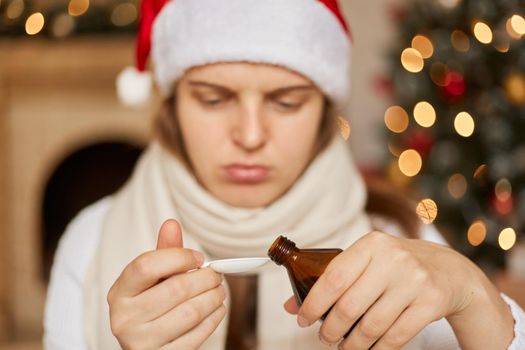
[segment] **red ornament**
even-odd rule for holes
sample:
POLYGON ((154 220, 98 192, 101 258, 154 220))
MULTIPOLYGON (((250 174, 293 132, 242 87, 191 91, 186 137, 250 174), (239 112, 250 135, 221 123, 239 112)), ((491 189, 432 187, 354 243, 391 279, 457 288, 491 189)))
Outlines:
POLYGON ((506 199, 505 200, 501 200, 496 196, 494 195, 492 199, 492 205, 495 212, 502 216, 506 216, 512 212, 514 205, 514 201, 512 196, 510 196, 506 199))
POLYGON ((417 151, 422 157, 426 157, 430 152, 434 144, 434 139, 431 134, 422 130, 416 130, 410 134, 405 136, 403 143, 407 149, 413 149, 417 151))
POLYGON ((464 95, 466 90, 466 86, 463 75, 456 71, 451 71, 446 74, 444 87, 442 89, 445 99, 449 102, 454 102, 460 99, 464 95))

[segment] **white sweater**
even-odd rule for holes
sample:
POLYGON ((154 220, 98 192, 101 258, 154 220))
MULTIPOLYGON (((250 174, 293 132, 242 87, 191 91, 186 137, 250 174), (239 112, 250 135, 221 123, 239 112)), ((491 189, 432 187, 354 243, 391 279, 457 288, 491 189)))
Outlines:
MULTIPOLYGON (((81 211, 68 226, 64 235, 61 239, 56 253, 48 291, 44 323, 44 348, 50 350, 87 350, 83 329, 83 283, 89 265, 96 251, 102 230, 102 224, 111 202, 111 198, 107 197, 81 211)), ((425 342, 421 349, 430 350, 445 350, 460 349, 451 327, 445 319, 441 319, 430 324, 422 331, 425 342)), ((504 299, 510 307, 515 320, 515 339, 507 350, 525 350, 525 313, 513 300, 502 294, 504 299)), ((422 239, 439 243, 446 244, 443 238, 433 226, 426 226, 422 232, 422 239)), ((384 230, 389 233, 399 235, 397 228, 383 223, 384 230)))

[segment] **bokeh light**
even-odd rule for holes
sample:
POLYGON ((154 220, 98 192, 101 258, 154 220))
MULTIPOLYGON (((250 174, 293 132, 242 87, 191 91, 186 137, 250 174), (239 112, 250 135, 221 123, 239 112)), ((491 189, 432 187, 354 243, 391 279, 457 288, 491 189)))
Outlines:
POLYGON ((25 5, 23 0, 13 0, 8 6, 5 13, 7 18, 11 20, 17 19, 17 18, 21 16, 24 10, 25 5))
POLYGON ((45 20, 43 14, 39 12, 31 14, 26 21, 25 26, 26 33, 30 35, 34 35, 39 33, 43 28, 45 23, 45 20))
POLYGON ((426 198, 419 202, 416 208, 416 213, 421 220, 425 224, 430 224, 436 220, 438 213, 438 207, 436 203, 430 198, 426 198))
POLYGON ((469 51, 470 47, 470 40, 468 36, 462 31, 458 30, 454 30, 451 35, 451 43, 454 48, 455 49, 460 52, 464 53, 469 51))
POLYGON ((351 132, 351 128, 349 122, 344 118, 340 116, 337 116, 337 122, 339 129, 341 135, 345 141, 349 139, 351 132))
POLYGON ((407 48, 402 52, 401 57, 401 62, 403 67, 408 71, 413 73, 417 73, 421 71, 424 67, 424 61, 422 56, 420 52, 413 48, 407 48))
POLYGON ((447 86, 449 82, 448 83, 447 78, 449 74, 449 70, 447 66, 441 62, 434 62, 430 68, 430 76, 432 81, 437 85, 441 87, 443 87, 447 86))
POLYGON ((72 16, 80 16, 84 14, 89 8, 90 2, 89 4, 89 0, 70 0, 68 7, 68 13, 72 16))
POLYGON ((511 228, 504 228, 500 233, 498 238, 498 242, 500 246, 503 250, 509 250, 513 247, 516 242, 516 232, 511 228))
POLYGON ((486 237, 487 231, 487 230, 486 226, 484 222, 480 220, 475 220, 471 225, 468 230, 467 237, 469 243, 473 246, 478 246, 483 243, 486 237))
POLYGON ((462 198, 465 194, 467 190, 467 181, 465 177, 461 174, 457 173, 459 174, 454 174, 449 178, 447 186, 450 194, 453 198, 458 199, 462 198))
POLYGON ((432 105, 426 101, 422 101, 417 103, 413 111, 414 118, 419 125, 423 127, 429 127, 433 126, 436 120, 436 112, 432 105))
POLYGON ((416 35, 412 40, 412 48, 416 49, 421 55, 422 57, 426 59, 431 57, 432 56, 434 52, 434 48, 432 43, 430 39, 425 36, 421 35, 416 35))
POLYGON ((515 14, 517 15, 513 15, 510 19, 510 23, 512 28, 517 34, 521 35, 525 35, 525 20, 522 16, 515 14))
POLYGON ((75 19, 66 13, 62 13, 54 18, 51 27, 51 32, 55 38, 62 38, 67 36, 71 34, 75 27, 75 19))
POLYGON ((460 112, 456 117, 454 121, 454 124, 456 132, 460 135, 464 137, 468 137, 472 135, 474 131, 475 127, 474 119, 472 117, 469 113, 465 112, 460 112))
POLYGON ((515 105, 521 105, 525 104, 525 77, 522 73, 516 72, 512 72, 505 78, 504 83, 504 88, 505 94, 510 102, 515 105))
POLYGON ((476 22, 473 29, 474 35, 478 41, 484 44, 488 44, 492 42, 493 36, 493 35, 492 31, 488 25, 482 22, 476 22))
POLYGON ((116 5, 111 14, 111 20, 114 25, 119 26, 126 26, 134 22, 137 18, 137 9, 135 5, 130 3, 123 3, 116 5))
POLYGON ((400 133, 404 132, 407 128, 409 124, 409 118, 407 113, 402 107, 398 106, 391 106, 385 111, 384 120, 385 124, 389 130, 395 133, 400 133))
POLYGON ((450 9, 451 8, 453 8, 458 5, 461 0, 439 0, 439 3, 443 6, 450 9))
POLYGON ((512 186, 509 180, 505 178, 498 181, 495 186, 495 194, 498 200, 504 202, 510 199, 510 198, 512 194, 512 186))
POLYGON ((400 169, 403 174, 409 177, 415 176, 421 171, 422 165, 422 158, 418 152, 412 148, 401 153, 398 160, 398 164, 400 169))
POLYGON ((484 181, 486 176, 486 164, 480 164, 482 165, 478 166, 474 172, 473 177, 478 183, 484 181))
POLYGON ((506 30, 508 34, 511 38, 516 40, 520 40, 522 35, 517 32, 516 31, 513 26, 512 19, 512 17, 506 21, 506 30))

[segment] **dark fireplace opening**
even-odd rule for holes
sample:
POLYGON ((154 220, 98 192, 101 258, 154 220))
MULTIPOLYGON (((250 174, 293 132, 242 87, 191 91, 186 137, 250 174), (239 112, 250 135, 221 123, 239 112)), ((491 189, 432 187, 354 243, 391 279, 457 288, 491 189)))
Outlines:
POLYGON ((42 275, 44 280, 48 281, 55 251, 60 238, 68 224, 80 210, 102 198, 115 192, 124 184, 131 174, 135 164, 143 148, 134 144, 123 142, 108 141, 89 145, 70 154, 57 166, 48 179, 43 193, 42 210, 42 275))

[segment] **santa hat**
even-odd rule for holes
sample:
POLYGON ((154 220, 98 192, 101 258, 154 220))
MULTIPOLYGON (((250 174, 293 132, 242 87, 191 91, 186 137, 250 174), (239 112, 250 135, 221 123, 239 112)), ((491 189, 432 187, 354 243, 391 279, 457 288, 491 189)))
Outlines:
POLYGON ((128 67, 117 78, 118 95, 122 102, 128 105, 139 105, 147 101, 151 92, 152 80, 146 64, 151 49, 155 81, 164 97, 170 94, 176 81, 191 67, 214 63, 239 61, 280 65, 304 75, 312 81, 330 98, 338 105, 344 104, 349 91, 349 75, 351 40, 350 31, 335 0, 142 0, 136 51, 136 67, 128 67))

